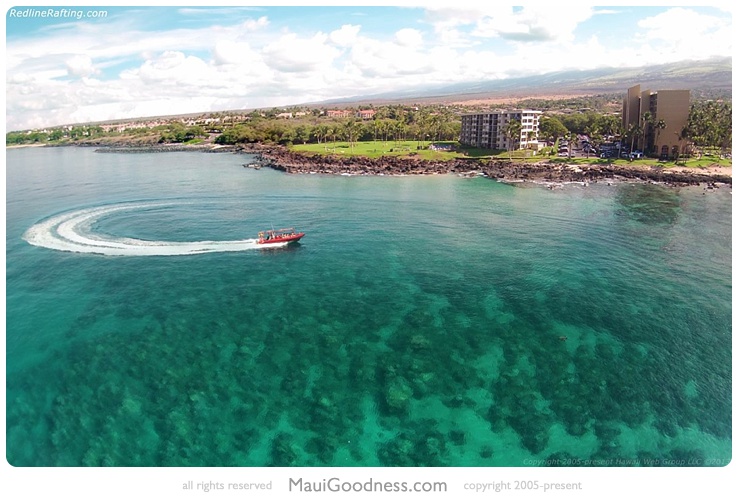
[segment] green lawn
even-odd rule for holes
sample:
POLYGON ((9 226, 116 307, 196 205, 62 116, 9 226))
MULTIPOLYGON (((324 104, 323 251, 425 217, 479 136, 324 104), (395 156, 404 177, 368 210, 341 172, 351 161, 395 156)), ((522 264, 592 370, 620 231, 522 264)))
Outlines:
MULTIPOLYGON (((724 167, 732 167, 732 159, 722 159, 716 156, 703 156, 700 158, 688 159, 683 163, 681 159, 678 166, 683 166, 700 168, 704 168, 716 165, 724 167)), ((660 163, 668 166, 675 166, 673 162, 668 163, 660 163)))
MULTIPOLYGON (((332 154, 350 156, 362 156, 372 158, 376 158, 384 156, 412 156, 427 160, 440 161, 461 158, 485 158, 498 157, 507 159, 510 155, 505 151, 494 151, 458 145, 458 142, 448 141, 431 142, 427 141, 371 141, 354 143, 352 148, 348 142, 329 142, 319 144, 300 144, 291 146, 291 150, 319 154, 332 154), (438 150, 432 150, 428 147, 432 144, 452 147, 455 149, 450 151, 438 150)), ((512 154, 513 158, 519 159, 524 157, 524 151, 517 151, 512 154)))
MULTIPOLYGON (((308 152, 318 154, 331 154, 349 156, 362 156, 372 158, 376 158, 384 156, 412 156, 427 160, 439 161, 455 159, 461 157, 477 157, 479 150, 459 147, 457 142, 433 142, 431 143, 455 146, 457 150, 451 151, 432 150, 427 147, 431 142, 405 141, 378 141, 356 142, 352 146, 347 142, 330 142, 315 144, 293 145, 291 149, 300 152, 308 152)), ((487 156, 490 151, 486 151, 487 156)))
MULTIPOLYGON (((594 156, 590 158, 570 158, 551 157, 550 162, 554 164, 558 163, 563 164, 592 164, 601 165, 614 164, 620 166, 630 164, 644 166, 658 166, 666 168, 676 167, 705 168, 712 166, 732 167, 732 160, 705 156, 699 159, 695 158, 681 159, 677 165, 673 160, 662 162, 652 158, 647 158, 631 161, 627 159, 601 159, 594 156)), ((543 157, 537 157, 537 161, 544 159, 543 157)))
MULTIPOLYGON (((587 158, 569 158, 545 155, 534 155, 528 150, 513 151, 511 155, 508 151, 498 151, 462 146, 452 141, 443 142, 411 141, 376 141, 358 142, 351 145, 347 142, 329 142, 319 144, 302 144, 290 146, 293 151, 328 155, 332 154, 346 156, 361 156, 371 158, 376 158, 384 156, 409 156, 427 160, 437 161, 450 160, 458 158, 497 158, 503 160, 511 159, 522 162, 537 162, 546 161, 556 164, 614 164, 618 165, 633 164, 649 166, 661 166, 667 168, 677 166, 673 161, 661 162, 655 159, 647 158, 631 162, 626 159, 604 159, 594 156, 587 158), (431 150, 427 147, 431 144, 454 146, 455 150, 449 151, 431 150)), ((703 168, 716 164, 722 166, 731 167, 733 162, 729 159, 720 159, 716 156, 704 156, 700 159, 694 159, 680 160, 679 166, 703 168)))

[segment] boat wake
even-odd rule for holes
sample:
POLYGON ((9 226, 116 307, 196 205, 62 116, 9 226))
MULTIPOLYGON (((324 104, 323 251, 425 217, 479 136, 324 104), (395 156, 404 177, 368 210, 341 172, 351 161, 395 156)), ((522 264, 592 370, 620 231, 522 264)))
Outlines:
POLYGON ((95 233, 92 228, 97 221, 116 212, 153 208, 171 205, 166 203, 125 203, 78 210, 60 214, 39 222, 28 229, 23 236, 24 240, 33 245, 61 251, 119 256, 168 256, 241 251, 261 248, 256 239, 224 241, 200 241, 186 242, 145 240, 121 237, 95 233))

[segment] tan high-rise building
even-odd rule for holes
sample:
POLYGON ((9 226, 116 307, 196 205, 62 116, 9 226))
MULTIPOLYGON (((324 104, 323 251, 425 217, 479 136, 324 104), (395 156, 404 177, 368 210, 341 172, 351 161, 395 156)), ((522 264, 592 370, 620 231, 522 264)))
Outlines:
POLYGON ((637 148, 650 155, 662 157, 675 157, 678 149, 684 147, 685 141, 680 139, 683 129, 687 126, 690 106, 690 90, 661 90, 657 91, 641 90, 640 84, 629 88, 623 103, 622 121, 624 130, 628 130, 633 124, 638 123, 642 131, 636 139, 637 148))

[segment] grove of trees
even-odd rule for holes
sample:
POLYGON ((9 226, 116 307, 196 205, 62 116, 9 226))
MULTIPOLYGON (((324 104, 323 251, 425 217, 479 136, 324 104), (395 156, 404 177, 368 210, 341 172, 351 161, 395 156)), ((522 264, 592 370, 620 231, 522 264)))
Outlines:
POLYGON ((458 115, 442 107, 408 108, 398 105, 377 108, 373 119, 363 120, 356 117, 342 118, 331 118, 311 115, 306 118, 288 119, 271 119, 265 116, 254 117, 244 122, 225 127, 215 141, 220 144, 230 144, 263 142, 283 145, 301 143, 325 143, 345 141, 352 145, 359 141, 426 140, 447 141, 457 140, 460 132, 460 120, 458 115))
POLYGON ((719 148, 724 155, 732 146, 732 102, 706 101, 692 103, 687 127, 683 134, 697 149, 702 150, 709 148, 719 148))
MULTIPOLYGON (((189 143, 209 138, 218 144, 226 145, 256 143, 279 144, 283 145, 313 143, 329 145, 338 141, 346 141, 352 148, 358 141, 395 141, 416 140, 420 143, 430 141, 455 141, 459 139, 462 113, 483 110, 479 108, 439 104, 419 105, 390 104, 381 106, 365 106, 349 109, 353 117, 343 118, 326 117, 326 109, 301 107, 236 114, 222 113, 205 114, 198 120, 172 120, 168 123, 150 128, 134 128, 122 131, 106 131, 99 125, 80 125, 54 128, 47 130, 13 131, 6 134, 6 145, 13 145, 93 141, 108 137, 140 136, 144 134, 154 135, 154 141, 161 143, 189 143), (362 119, 353 116, 360 109, 374 109, 373 119, 362 119), (279 117, 287 110, 292 110, 294 117, 290 119, 279 117)), ((637 126, 623 130, 619 112, 613 112, 617 98, 608 96, 580 98, 570 101, 524 101, 528 104, 538 103, 545 110, 540 120, 539 139, 554 142, 559 139, 587 135, 593 143, 618 139, 629 145, 645 141, 646 127, 637 126)), ((684 144, 691 144, 699 150, 719 148, 724 153, 730 150, 732 142, 732 104, 730 100, 697 100, 691 106, 688 126, 683 130, 667 130, 663 124, 644 114, 650 133, 677 133, 684 144)), ((509 141, 518 141, 520 130, 511 125, 506 131, 509 141)))

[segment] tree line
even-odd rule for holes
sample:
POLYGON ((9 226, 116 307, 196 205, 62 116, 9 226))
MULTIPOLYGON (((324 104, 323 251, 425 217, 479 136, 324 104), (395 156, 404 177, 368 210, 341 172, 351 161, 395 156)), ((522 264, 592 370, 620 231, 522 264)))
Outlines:
POLYGON ((675 133, 680 143, 691 144, 698 150, 719 149, 724 153, 732 148, 732 102, 708 100, 691 103, 687 124, 683 128, 670 130, 662 119, 657 120, 649 111, 644 113, 640 122, 624 128, 620 114, 602 114, 591 112, 585 112, 565 115, 545 114, 541 117, 539 125, 539 140, 545 140, 554 142, 558 139, 586 135, 592 143, 599 143, 610 140, 618 140, 632 149, 639 143, 647 145, 645 153, 654 155, 658 152, 653 148, 654 138, 663 133, 675 133))
POLYGON ((46 130, 14 131, 6 134, 6 145, 40 144, 51 143, 81 143, 93 141, 105 138, 150 136, 160 143, 182 143, 207 137, 208 133, 202 125, 186 125, 180 122, 173 122, 153 127, 133 127, 120 131, 112 129, 106 131, 101 125, 84 125, 61 127, 46 130))
POLYGON ((59 142, 65 140, 77 141, 91 137, 98 137, 103 136, 107 133, 99 126, 94 126, 82 125, 80 126, 65 127, 56 128, 46 131, 33 130, 27 131, 15 131, 6 133, 6 145, 37 144, 41 144, 51 142, 59 142))
POLYGON ((341 118, 330 118, 323 116, 294 119, 271 119, 259 116, 248 121, 224 127, 214 142, 227 145, 243 143, 270 143, 283 145, 345 141, 353 144, 359 141, 368 141, 375 140, 390 141, 419 140, 452 141, 458 139, 461 124, 458 115, 440 108, 435 110, 420 108, 403 109, 400 105, 376 109, 373 119, 362 119, 357 117, 341 118))
MULTIPOLYGON (((177 121, 149 128, 133 128, 122 131, 104 130, 100 125, 84 125, 54 128, 50 130, 17 131, 6 134, 6 145, 12 145, 94 141, 106 137, 131 137, 148 135, 158 143, 186 143, 211 137, 216 143, 226 145, 253 143, 266 143, 283 145, 345 141, 353 145, 359 141, 402 141, 407 140, 430 141, 455 141, 459 139, 462 113, 471 111, 469 107, 442 105, 411 106, 397 104, 382 106, 364 106, 359 108, 375 110, 373 119, 365 120, 355 117, 337 119, 325 116, 325 109, 303 109, 299 117, 287 119, 278 117, 283 109, 273 109, 269 111, 253 111, 234 120, 225 119, 227 113, 213 113, 205 116, 196 124, 187 124, 177 121)), ((593 143, 620 139, 624 144, 647 143, 647 134, 677 133, 681 140, 701 149, 718 148, 725 151, 730 149, 732 141, 732 103, 728 101, 705 100, 692 102, 687 126, 680 130, 668 130, 648 113, 643 116, 642 124, 627 129, 623 128, 620 113, 582 109, 575 112, 545 111, 540 120, 538 140, 554 141, 586 134, 593 143)), ((613 105, 613 97, 606 99, 573 100, 570 104, 613 105)), ((518 136, 512 127, 507 133, 512 141, 518 136)))

